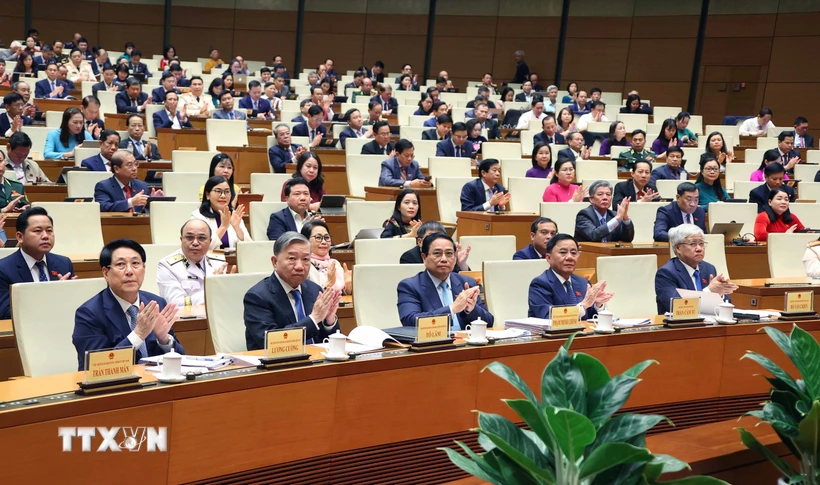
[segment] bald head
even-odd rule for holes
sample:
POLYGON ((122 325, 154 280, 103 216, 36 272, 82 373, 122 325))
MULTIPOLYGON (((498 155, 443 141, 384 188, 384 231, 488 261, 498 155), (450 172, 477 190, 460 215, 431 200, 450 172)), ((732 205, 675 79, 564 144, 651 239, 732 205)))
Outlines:
POLYGON ((209 249, 211 242, 211 230, 209 226, 205 221, 198 219, 192 219, 183 224, 181 231, 181 248, 184 255, 189 261, 198 264, 204 259, 209 249))
POLYGON ((133 154, 125 150, 118 150, 111 156, 111 165, 114 176, 124 185, 129 184, 131 180, 136 179, 138 173, 137 169, 138 165, 133 154))

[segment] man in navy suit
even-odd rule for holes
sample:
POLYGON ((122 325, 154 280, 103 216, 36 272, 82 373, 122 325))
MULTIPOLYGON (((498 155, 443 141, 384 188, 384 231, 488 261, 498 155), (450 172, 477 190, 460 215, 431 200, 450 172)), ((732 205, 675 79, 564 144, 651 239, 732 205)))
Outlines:
POLYGON ((248 87, 248 95, 240 100, 239 104, 239 108, 251 111, 252 112, 247 114, 250 116, 254 116, 259 119, 269 119, 273 118, 272 108, 269 101, 261 97, 262 93, 262 87, 259 81, 254 80, 249 82, 248 87), (253 115, 252 111, 256 111, 256 115, 253 115))
POLYGON ((558 233, 557 224, 549 218, 543 217, 539 217, 531 224, 531 244, 515 253, 512 259, 517 260, 545 259, 547 251, 546 248, 549 241, 558 233))
POLYGON ((345 113, 344 118, 347 121, 348 125, 341 133, 339 137, 342 149, 346 148, 346 140, 349 138, 373 138, 373 130, 367 131, 363 129, 363 118, 361 113, 358 109, 352 108, 345 113))
POLYGON ((118 132, 114 130, 105 130, 101 133, 100 140, 100 153, 91 157, 82 160, 81 166, 86 168, 90 171, 109 172, 112 170, 111 161, 119 146, 120 140, 120 136, 118 132))
POLYGON ((649 182, 653 186, 657 180, 686 180, 688 177, 688 172, 682 166, 683 152, 681 148, 677 146, 672 146, 667 149, 666 164, 652 171, 649 182))
POLYGON ((72 340, 77 352, 79 371, 85 370, 85 352, 113 348, 133 347, 135 361, 144 358, 162 355, 173 350, 184 355, 184 349, 176 339, 172 327, 177 319, 177 307, 154 294, 140 290, 145 276, 146 255, 142 245, 130 239, 117 239, 106 244, 100 254, 99 262, 108 287, 80 306, 75 313, 75 324, 72 340))
POLYGON ((444 233, 436 232, 426 236, 422 244, 421 252, 426 270, 414 276, 401 281, 397 287, 398 299, 398 312, 403 326, 416 326, 416 318, 449 315, 451 331, 464 330, 467 325, 480 318, 490 326, 494 324, 494 317, 487 310, 479 294, 480 288, 474 279, 453 272, 457 256, 457 247, 453 240, 444 233))
POLYGON ((578 212, 575 227, 575 239, 579 242, 632 242, 634 235, 634 226, 628 216, 629 199, 625 199, 617 207, 617 212, 610 209, 612 197, 612 188, 608 182, 600 180, 591 184, 589 192, 590 196, 590 206, 578 212))
POLYGON ((13 92, 4 96, 3 101, 6 111, 4 114, 0 114, 0 135, 7 138, 11 136, 14 132, 21 131, 22 127, 31 125, 33 121, 31 117, 24 115, 26 105, 22 96, 19 93, 13 92))
POLYGON ((613 205, 618 206, 623 199, 628 199, 632 202, 652 202, 660 198, 657 188, 653 185, 649 183, 652 167, 651 161, 643 160, 638 160, 632 167, 630 172, 631 178, 617 183, 614 188, 613 205))
POLYGON ((466 124, 462 122, 457 122, 452 125, 452 130, 449 138, 441 141, 436 145, 436 157, 459 157, 475 159, 476 155, 473 150, 472 143, 465 143, 468 135, 466 124))
MULTIPOLYGON (((417 229, 416 245, 412 248, 404 252, 400 257, 399 264, 423 264, 424 262, 421 250, 425 236, 434 233, 439 233, 446 234, 446 231, 440 222, 436 221, 425 221, 417 229)), ((457 242, 456 263, 453 270, 456 273, 470 270, 468 260, 471 247, 464 248, 457 242)))
POLYGON ((124 149, 130 149, 137 161, 149 160, 161 160, 162 156, 156 144, 142 139, 145 129, 145 125, 142 117, 135 113, 129 115, 126 120, 126 125, 128 133, 128 137, 121 140, 119 148, 124 149))
POLYGON ((179 96, 180 92, 176 87, 176 78, 169 72, 162 73, 161 84, 162 85, 152 90, 151 101, 152 104, 162 104, 164 101, 166 92, 176 92, 179 96))
POLYGON ((148 69, 147 65, 141 62, 141 56, 142 54, 140 50, 134 49, 131 54, 131 62, 129 66, 131 70, 132 74, 136 74, 140 73, 145 74, 146 78, 152 77, 152 73, 148 69))
POLYGON ((768 196, 770 191, 776 189, 782 190, 788 194, 790 202, 795 202, 796 195, 793 188, 783 183, 786 170, 784 166, 777 162, 772 162, 764 168, 764 183, 749 192, 749 203, 757 203, 757 209, 758 213, 763 212, 768 205, 768 196))
POLYGON ((418 163, 414 159, 414 146, 408 139, 401 139, 396 144, 395 150, 396 155, 386 160, 381 163, 381 171, 378 184, 379 186, 420 188, 421 187, 430 187, 431 184, 421 172, 418 163))
POLYGON ((154 112, 152 117, 155 129, 160 128, 171 128, 175 129, 188 128, 194 128, 189 120, 184 105, 181 112, 177 110, 179 98, 179 95, 173 91, 166 91, 164 101, 165 109, 163 110, 154 112))
POLYGON ((794 148, 814 148, 814 137, 808 132, 809 128, 808 121, 805 117, 799 116, 794 120, 794 131, 795 133, 794 148))
POLYGON ((105 91, 112 91, 117 92, 122 90, 123 88, 120 83, 116 81, 115 67, 109 65, 104 68, 101 77, 101 81, 92 86, 92 93, 95 97, 100 90, 105 91))
POLYGON ((287 207, 277 212, 271 214, 267 231, 268 240, 275 241, 286 232, 291 231, 300 232, 303 225, 311 219, 313 215, 309 210, 309 206, 311 199, 307 181, 300 177, 290 179, 285 183, 283 191, 286 198, 287 207))
POLYGON ((703 233, 699 227, 689 224, 684 224, 669 230, 669 243, 674 249, 676 257, 671 259, 658 270, 655 279, 655 289, 658 314, 663 314, 671 310, 670 299, 679 297, 678 288, 716 293, 725 296, 734 292, 738 287, 723 275, 718 273, 715 267, 710 263, 703 261, 706 245, 703 233))
POLYGON ((460 198, 462 211, 487 211, 494 212, 505 210, 510 199, 510 193, 502 186, 498 182, 501 176, 499 161, 495 159, 483 159, 478 168, 479 178, 465 184, 462 190, 460 198))
POLYGON ((274 173, 286 173, 286 164, 291 163, 295 164, 300 156, 306 151, 306 148, 300 145, 291 143, 291 135, 289 126, 285 124, 280 124, 275 127, 274 132, 276 139, 276 144, 272 145, 268 151, 269 159, 274 173))
POLYGON ((35 85, 35 98, 42 99, 42 98, 63 99, 69 95, 69 88, 67 83, 58 78, 58 68, 56 64, 49 64, 46 68, 46 74, 47 78, 36 82, 35 85))
POLYGON ((706 233, 705 220, 706 216, 704 210, 698 206, 699 192, 697 186, 690 182, 683 182, 677 186, 676 201, 669 204, 658 209, 654 224, 653 237, 654 241, 663 242, 669 241, 669 230, 682 224, 693 224, 700 228, 702 232, 706 233))
POLYGON ((578 305, 583 319, 591 319, 615 294, 606 291, 606 281, 600 281, 593 286, 584 278, 573 274, 580 256, 580 252, 577 241, 571 236, 567 234, 556 234, 546 245, 546 259, 551 267, 531 281, 528 293, 528 317, 550 319, 550 312, 553 306, 561 306, 578 305))
POLYGON ((53 230, 53 220, 42 207, 32 207, 19 214, 16 220, 16 236, 19 242, 19 250, 9 256, 0 260, 0 319, 11 319, 10 296, 10 285, 17 283, 65 280, 75 278, 72 264, 69 258, 51 252, 55 241, 55 236, 53 230))
POLYGON ((396 99, 392 98, 392 87, 389 85, 379 84, 379 94, 371 98, 371 101, 375 101, 381 104, 383 109, 382 112, 383 116, 388 116, 397 112, 398 107, 398 103, 396 99))
POLYGON ((555 119, 552 115, 548 115, 542 119, 542 127, 543 131, 533 136, 533 143, 536 144, 541 143, 546 145, 553 144, 566 144, 566 140, 563 134, 557 133, 556 132, 557 127, 555 119))
POLYGON ((143 113, 149 101, 149 96, 145 93, 141 92, 141 85, 139 81, 133 78, 129 78, 126 82, 127 86, 126 90, 116 93, 115 100, 117 108, 117 113, 143 113))
POLYGON ((286 329, 304 329, 307 343, 320 343, 325 338, 339 330, 337 313, 341 292, 331 285, 324 289, 317 284, 307 279, 309 272, 309 265, 291 264, 290 259, 300 262, 310 258, 310 243, 303 235, 289 230, 276 240, 273 246, 273 273, 249 289, 243 298, 246 344, 248 350, 260 350, 266 348, 265 332, 286 329))
POLYGON ((778 136, 778 147, 774 149, 769 150, 769 152, 776 152, 779 158, 780 163, 784 165, 788 173, 792 173, 795 165, 800 162, 800 155, 798 151, 794 149, 794 143, 795 133, 792 131, 783 131, 778 136))
POLYGON ((323 111, 321 107, 313 104, 308 111, 308 120, 299 124, 294 126, 292 132, 293 136, 307 136, 311 142, 314 142, 318 136, 325 137, 327 133, 327 128, 322 124, 323 116, 323 111))
POLYGON ((391 157, 394 155, 395 145, 391 140, 391 134, 389 125, 387 121, 378 121, 373 126, 372 131, 374 134, 374 140, 362 146, 361 154, 366 155, 383 155, 387 157, 391 157))
POLYGON ((473 111, 475 116, 482 128, 488 130, 488 140, 499 139, 501 138, 500 128, 497 121, 492 119, 489 111, 489 107, 485 101, 480 103, 476 103, 473 111))
POLYGON ((434 140, 443 141, 449 139, 453 125, 453 120, 449 115, 443 114, 435 118, 436 122, 435 129, 426 130, 422 132, 422 140, 434 140))
POLYGON ((559 151, 557 155, 557 162, 560 163, 566 160, 575 161, 582 159, 585 160, 589 159, 590 151, 588 147, 584 146, 584 138, 582 133, 578 132, 574 132, 569 134, 566 140, 568 147, 559 151))
POLYGON ((162 190, 157 189, 149 189, 146 183, 137 179, 137 169, 138 165, 133 155, 129 151, 119 150, 111 158, 112 177, 101 181, 96 184, 94 198, 100 205, 101 212, 147 212, 144 207, 149 196, 163 196, 162 190))
POLYGON ((83 98, 81 111, 82 111, 85 130, 89 132, 95 140, 99 140, 102 131, 105 130, 105 125, 102 119, 99 118, 100 110, 100 102, 98 98, 92 95, 90 95, 83 98))

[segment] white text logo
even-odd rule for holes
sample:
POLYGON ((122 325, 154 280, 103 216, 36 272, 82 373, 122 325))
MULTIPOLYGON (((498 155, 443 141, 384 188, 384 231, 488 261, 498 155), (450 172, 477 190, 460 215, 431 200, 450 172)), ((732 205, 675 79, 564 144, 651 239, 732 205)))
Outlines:
POLYGON ((100 427, 58 427, 58 436, 62 438, 62 452, 72 452, 75 438, 81 438, 81 452, 92 452, 92 439, 99 435, 98 439, 93 441, 100 441, 96 448, 97 453, 106 451, 119 452, 124 451, 139 452, 145 443, 146 452, 167 452, 167 427, 114 427, 110 428, 100 427))

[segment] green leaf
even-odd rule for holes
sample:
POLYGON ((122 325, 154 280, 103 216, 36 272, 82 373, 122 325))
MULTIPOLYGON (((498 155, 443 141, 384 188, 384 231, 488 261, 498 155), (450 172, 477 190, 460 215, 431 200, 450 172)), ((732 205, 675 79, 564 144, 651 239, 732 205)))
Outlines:
POLYGON ((793 360, 792 345, 789 336, 783 332, 772 326, 767 326, 763 328, 767 334, 784 353, 790 360, 793 360))
MULTIPOLYGON (((496 459, 495 452, 491 453, 484 453, 483 455, 479 455, 473 452, 466 444, 457 441, 456 443, 460 446, 468 458, 472 459, 484 472, 502 483, 507 483, 504 470, 505 465, 496 459)), ((512 463, 512 467, 521 468, 512 463)))
MULTIPOLYGON (((492 436, 496 436, 512 446, 520 453, 524 455, 538 467, 547 467, 547 460, 546 456, 542 454, 538 448, 523 432, 523 430, 507 419, 500 415, 487 413, 479 412, 478 422, 480 427, 479 431, 485 433, 498 448, 497 440, 492 440, 492 436)), ((505 454, 509 454, 506 450, 502 450, 505 454)))
POLYGON ((633 387, 640 381, 636 378, 623 375, 620 375, 613 378, 604 386, 590 393, 587 399, 587 412, 585 413, 597 428, 603 425, 616 411, 620 409, 627 400, 633 387))
POLYGON ((763 406, 763 419, 767 422, 774 428, 783 434, 791 438, 796 438, 798 435, 797 423, 779 403, 769 402, 763 406))
POLYGON ((551 453, 548 447, 548 444, 543 441, 535 432, 526 429, 522 429, 522 432, 538 447, 542 454, 549 457, 551 453))
POLYGON ((577 352, 572 355, 573 362, 583 375, 586 391, 590 392, 601 387, 607 383, 611 378, 607 368, 597 359, 587 354, 577 352))
POLYGON ((585 416, 574 411, 566 409, 559 409, 552 407, 546 407, 546 419, 550 427, 554 434, 557 444, 563 453, 571 463, 576 463, 578 459, 583 455, 585 447, 594 442, 596 435, 595 428, 591 421, 585 416))
POLYGON ((798 446, 810 459, 813 463, 820 463, 820 453, 819 449, 820 435, 820 402, 815 400, 809 413, 799 424, 799 433, 795 441, 798 446))
MULTIPOLYGON (((555 479, 552 473, 549 469, 539 467, 535 461, 520 451, 519 447, 515 446, 503 439, 499 436, 480 427, 479 432, 489 437, 497 447, 497 451, 502 452, 515 463, 521 466, 536 478, 546 481, 548 483, 555 483, 555 479)), ((526 440, 530 446, 537 449, 526 436, 521 433, 523 440, 526 440)))
POLYGON ((658 361, 652 360, 647 360, 637 364, 633 366, 622 374, 623 375, 635 378, 639 376, 641 372, 653 364, 658 364, 658 361))
POLYGON ((646 448, 639 448, 626 443, 605 443, 590 454, 583 462, 580 468, 578 478, 582 480, 593 476, 615 466, 625 463, 646 462, 652 460, 652 455, 646 448))
POLYGON ((660 485, 729 485, 727 482, 713 477, 705 476, 691 476, 680 479, 670 481, 656 482, 651 482, 660 485))
POLYGON ((482 371, 489 370, 509 383, 528 399, 535 403, 539 403, 534 394, 523 380, 510 368, 504 364, 496 361, 494 361, 486 366, 482 371))
POLYGON ((437 448, 446 452, 451 462, 464 471, 469 474, 477 477, 495 485, 504 485, 504 483, 501 476, 495 477, 488 474, 473 460, 463 456, 454 450, 447 448, 437 448))
MULTIPOLYGON (((644 476, 644 471, 648 464, 640 461, 635 463, 625 463, 611 468, 596 475, 591 485, 610 485, 614 484, 633 485, 642 485, 645 483, 644 476)), ((646 443, 645 436, 642 434, 624 442, 638 448, 646 448, 646 443)), ((587 448, 587 455, 591 454, 590 448, 587 448)))
POLYGON ((768 460, 785 476, 793 476, 796 472, 793 467, 760 443, 753 435, 743 428, 738 428, 741 438, 742 443, 751 450, 756 452, 768 460))
POLYGON ((771 360, 762 355, 752 351, 748 351, 745 355, 741 357, 741 360, 748 359, 755 361, 763 367, 777 379, 781 381, 786 386, 798 393, 801 393, 799 386, 791 376, 771 360))
POLYGON ((571 409, 586 415, 586 393, 583 375, 573 363, 566 349, 562 347, 558 351, 557 355, 547 366, 542 374, 541 393, 541 402, 544 407, 551 406, 571 409))
POLYGON ((772 390, 770 393, 771 401, 780 405, 791 417, 795 422, 799 422, 803 418, 803 414, 797 409, 796 405, 800 397, 791 391, 772 390))
POLYGON ((506 404, 518 414, 522 419, 532 430, 535 434, 548 448, 552 448, 555 437, 547 422, 544 410, 534 403, 528 400, 522 399, 516 400, 505 400, 506 404))
POLYGON ((812 335, 795 325, 790 335, 792 354, 792 360, 799 371, 807 389, 807 392, 813 401, 820 398, 820 345, 812 335))
POLYGON ((663 454, 655 454, 650 464, 653 465, 661 465, 661 474, 666 473, 673 473, 681 471, 685 469, 692 469, 687 463, 672 456, 663 454))
POLYGON ((628 413, 619 415, 605 423, 598 432, 593 447, 589 451, 607 442, 625 442, 640 434, 643 434, 663 420, 670 421, 662 415, 648 415, 630 414, 628 413))
POLYGON ((478 442, 479 444, 485 452, 489 452, 495 449, 495 445, 486 436, 479 433, 478 436, 478 442))
POLYGON ((507 456, 499 452, 496 457, 503 477, 504 484, 539 485, 546 482, 535 477, 527 470, 516 463, 507 456))
POLYGON ((562 348, 568 352, 574 339, 577 335, 581 334, 583 332, 575 332, 570 335, 562 346, 562 348))

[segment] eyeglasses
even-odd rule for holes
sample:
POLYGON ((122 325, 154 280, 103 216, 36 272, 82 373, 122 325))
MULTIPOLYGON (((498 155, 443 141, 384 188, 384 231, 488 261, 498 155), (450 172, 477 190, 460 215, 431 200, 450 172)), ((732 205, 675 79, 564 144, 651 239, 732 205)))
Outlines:
POLYGON ((188 234, 188 235, 183 236, 183 238, 186 242, 191 243, 192 243, 196 240, 200 243, 204 243, 208 241, 209 237, 204 235, 200 235, 196 236, 188 234))
POLYGON ((455 251, 450 250, 448 251, 434 251, 429 255, 435 259, 440 259, 443 257, 449 260, 454 258, 455 256, 455 251))
POLYGON ((702 170, 705 172, 717 172, 719 171, 719 167, 706 167, 702 170))
POLYGON ((691 241, 689 242, 683 242, 679 244, 681 245, 688 246, 691 248, 701 247, 706 248, 708 244, 708 242, 702 241, 691 241))
POLYGON ((231 194, 231 191, 229 190, 217 189, 212 189, 211 193, 212 192, 218 196, 227 196, 231 194))
POLYGON ((129 265, 132 270, 136 271, 144 267, 144 263, 141 261, 135 261, 129 262, 123 261, 119 261, 107 267, 114 269, 118 271, 125 271, 128 266, 129 268, 129 265))
POLYGON ((576 170, 572 167, 567 167, 569 168, 563 168, 559 170, 559 172, 568 173, 574 172, 576 170))
POLYGON ((318 242, 326 241, 327 242, 331 242, 331 236, 330 234, 320 235, 322 234, 319 234, 311 236, 311 238, 318 242))

